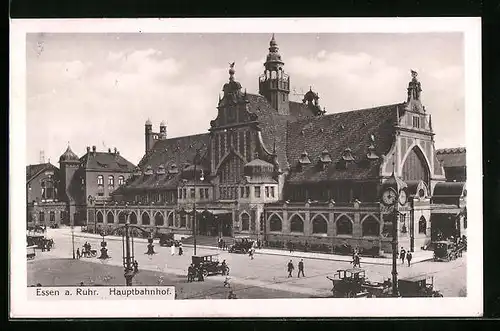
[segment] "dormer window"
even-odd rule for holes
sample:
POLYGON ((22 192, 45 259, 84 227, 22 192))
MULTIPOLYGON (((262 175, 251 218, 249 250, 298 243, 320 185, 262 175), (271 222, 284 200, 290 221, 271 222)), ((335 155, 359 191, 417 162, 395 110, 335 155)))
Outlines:
POLYGON ((147 166, 146 170, 144 174, 147 175, 152 175, 153 173, 152 167, 151 166, 147 166))
POLYGON ((164 175, 165 173, 165 169, 163 165, 160 165, 158 169, 157 170, 157 174, 160 175, 164 175))
POLYGON ((342 160, 348 162, 354 161, 354 156, 353 158, 352 152, 350 148, 346 148, 343 153, 342 156, 342 160))
POLYGON ((301 157, 299 159, 299 164, 302 165, 306 165, 311 163, 310 158, 309 160, 308 154, 305 150, 301 155, 301 157))
POLYGON ((333 162, 332 161, 329 151, 325 149, 321 154, 320 158, 320 162, 325 164, 333 162))
POLYGON ((368 148, 367 159, 370 160, 375 160, 379 158, 377 154, 375 152, 375 146, 372 144, 370 144, 368 148))
POLYGON ((176 174, 180 171, 179 170, 176 164, 172 164, 170 167, 169 172, 168 170, 169 174, 176 174))

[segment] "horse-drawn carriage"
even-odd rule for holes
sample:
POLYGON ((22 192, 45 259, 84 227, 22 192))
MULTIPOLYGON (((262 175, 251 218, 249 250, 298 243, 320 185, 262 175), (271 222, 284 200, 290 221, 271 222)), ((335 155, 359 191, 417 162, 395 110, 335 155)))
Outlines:
POLYGON ((253 247, 255 242, 252 240, 247 236, 239 236, 234 238, 234 242, 233 243, 229 248, 229 252, 232 253, 238 253, 247 254, 252 247, 253 247))

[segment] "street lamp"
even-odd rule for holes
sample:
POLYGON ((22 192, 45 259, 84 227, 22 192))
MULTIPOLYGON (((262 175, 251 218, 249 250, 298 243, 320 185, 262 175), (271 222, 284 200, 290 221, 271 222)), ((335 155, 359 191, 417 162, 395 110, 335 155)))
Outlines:
MULTIPOLYGON (((198 149, 194 158, 194 185, 193 183, 194 190, 193 211, 193 233, 194 255, 196 255, 197 246, 196 239, 197 226, 196 205, 196 194, 197 174, 196 169, 197 161, 200 157, 198 149)), ((204 181, 203 169, 200 177, 200 181, 204 181)))
POLYGON ((74 218, 72 222, 71 221, 71 226, 72 242, 72 257, 73 259, 77 258, 75 256, 75 251, 74 234, 74 218))

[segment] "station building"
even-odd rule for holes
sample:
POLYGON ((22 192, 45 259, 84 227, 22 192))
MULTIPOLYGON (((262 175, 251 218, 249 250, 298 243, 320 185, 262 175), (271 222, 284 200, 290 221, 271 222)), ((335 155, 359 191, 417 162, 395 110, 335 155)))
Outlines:
POLYGON ((291 77, 287 73, 273 34, 263 72, 257 79, 259 94, 248 93, 236 79, 234 65, 229 69, 229 80, 223 86, 223 97, 219 98, 215 118, 210 122, 206 133, 174 138, 168 138, 166 122, 161 122, 159 133, 155 133, 149 120, 145 123, 145 154, 125 184, 112 193, 113 202, 106 206, 98 201, 89 211, 88 219, 96 219, 95 228, 114 226, 129 221, 157 232, 172 232, 188 235, 193 234, 195 218, 197 235, 230 237, 245 235, 264 241, 270 246, 283 247, 289 240, 300 246, 307 242, 311 250, 332 251, 347 246, 391 252, 390 245, 393 213, 379 201, 384 187, 391 186, 404 191, 407 197, 398 208, 398 232, 400 247, 413 245, 416 251, 428 245, 434 232, 454 233, 464 228, 466 190, 464 182, 446 183, 445 171, 436 154, 431 115, 421 103, 421 84, 413 71, 402 102, 366 109, 329 114, 320 106, 318 93, 310 89, 300 102, 289 101, 291 77), (453 227, 445 232, 442 227, 453 227))

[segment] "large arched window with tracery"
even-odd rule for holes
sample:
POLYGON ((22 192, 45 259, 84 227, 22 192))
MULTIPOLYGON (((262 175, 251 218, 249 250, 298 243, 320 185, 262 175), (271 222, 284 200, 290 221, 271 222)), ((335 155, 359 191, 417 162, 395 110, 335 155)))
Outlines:
POLYGON ((327 224, 326 220, 322 217, 321 216, 317 216, 313 219, 312 224, 312 229, 313 229, 312 233, 315 234, 326 234, 327 232, 327 224))
POLYGON ((112 212, 108 212, 107 217, 107 223, 114 223, 114 216, 112 212))
POLYGON ((131 225, 132 224, 137 224, 137 214, 136 216, 135 212, 132 212, 129 217, 131 225))
POLYGON ((275 214, 271 216, 270 221, 270 231, 277 232, 282 231, 282 222, 280 218, 276 215, 275 214))
POLYGON ((337 220, 336 225, 337 234, 340 235, 352 235, 352 228, 353 228, 351 220, 350 220, 347 216, 343 215, 337 220))
POLYGON ((290 231, 293 232, 303 233, 304 231, 304 223, 301 217, 297 215, 294 215, 291 220, 290 223, 290 231))
POLYGON ((430 171, 425 158, 420 148, 419 149, 416 145, 409 153, 406 158, 403 165, 402 174, 402 179, 405 181, 421 180, 425 182, 426 185, 429 185, 430 171))
POLYGON ((100 212, 98 212, 97 215, 97 223, 103 223, 103 218, 104 220, 103 214, 100 212))
POLYGON ((368 216, 362 223, 362 236, 379 236, 380 234, 380 223, 375 219, 371 216, 368 216))
POLYGON ((172 211, 168 216, 168 226, 173 227, 174 225, 174 214, 172 211))
POLYGON ((250 217, 247 213, 243 213, 241 216, 241 227, 242 231, 249 231, 250 221, 250 217))
POLYGON ((118 223, 121 224, 125 224, 126 222, 126 214, 124 212, 120 212, 118 216, 118 223))

